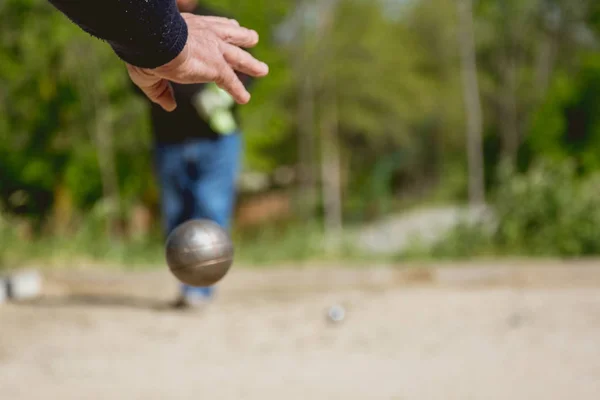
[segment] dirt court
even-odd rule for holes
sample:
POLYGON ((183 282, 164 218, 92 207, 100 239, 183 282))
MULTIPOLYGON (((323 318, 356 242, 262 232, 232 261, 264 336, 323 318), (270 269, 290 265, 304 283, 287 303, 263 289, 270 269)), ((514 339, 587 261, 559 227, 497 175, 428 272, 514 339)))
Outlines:
POLYGON ((77 272, 54 272, 45 276, 44 297, 28 303, 0 305, 0 400, 166 399, 347 400, 401 399, 406 400, 600 400, 600 267, 593 265, 551 265, 525 269, 499 264, 483 268, 395 269, 386 267, 354 269, 281 269, 274 272, 236 268, 223 282, 217 302, 202 312, 176 312, 163 308, 176 288, 167 272, 121 273, 88 269, 77 272), (342 304, 348 313, 342 324, 329 324, 324 314, 332 304, 342 304))

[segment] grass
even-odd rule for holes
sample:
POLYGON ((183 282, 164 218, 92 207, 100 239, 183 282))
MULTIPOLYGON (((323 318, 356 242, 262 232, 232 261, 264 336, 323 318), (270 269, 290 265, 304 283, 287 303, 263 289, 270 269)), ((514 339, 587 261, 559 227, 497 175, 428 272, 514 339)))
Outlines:
MULTIPOLYGON (((487 246, 483 246, 464 232, 456 231, 438 246, 423 246, 416 242, 404 253, 387 256, 376 256, 359 251, 353 243, 351 233, 345 237, 337 251, 326 251, 325 238, 318 224, 297 224, 282 227, 270 226, 250 232, 234 234, 236 265, 254 268, 275 268, 293 265, 322 265, 332 264, 337 267, 356 268, 381 264, 396 265, 413 268, 422 268, 434 263, 438 266, 447 262, 453 265, 467 264, 472 266, 474 261, 506 260, 515 257, 516 253, 502 252, 487 246)), ((48 269, 71 268, 81 266, 92 266, 122 270, 139 270, 165 268, 163 240, 157 236, 135 241, 119 241, 88 231, 83 231, 76 235, 68 237, 42 237, 32 240, 24 240, 5 226, 0 232, 0 270, 11 270, 29 266, 48 269)), ((540 260, 540 256, 527 258, 540 260)))
MULTIPOLYGON (((267 226, 244 232, 234 232, 235 256, 236 264, 256 268, 275 268, 286 265, 316 264, 321 265, 331 263, 350 268, 378 264, 410 265, 444 261, 474 260, 476 255, 485 258, 498 258, 498 254, 486 252, 477 253, 473 247, 477 241, 475 237, 466 238, 465 232, 456 232, 448 237, 441 247, 424 246, 416 242, 407 250, 400 254, 379 256, 362 252, 357 247, 353 238, 352 227, 346 227, 346 235, 341 241, 338 250, 328 250, 325 245, 326 241, 321 224, 314 222, 267 226)), ((27 265, 34 265, 44 268, 66 268, 82 265, 98 265, 125 270, 164 268, 164 240, 158 235, 138 240, 117 240, 110 238, 91 226, 84 227, 75 235, 67 237, 55 237, 45 236, 30 240, 22 240, 7 223, 0 231, 0 269, 8 268, 12 269, 27 265)))
MULTIPOLYGON (((34 265, 46 268, 62 268, 88 264, 99 264, 121 269, 142 269, 159 268, 164 266, 164 242, 159 236, 151 237, 140 240, 116 240, 88 229, 68 237, 52 237, 46 236, 28 240, 21 239, 14 231, 5 227, 0 232, 0 269, 12 269, 28 265, 34 265)), ((233 233, 236 255, 236 263, 252 267, 271 268, 286 264, 319 263, 335 262, 349 267, 384 261, 389 261, 389 257, 377 257, 359 252, 350 240, 350 236, 342 239, 339 248, 333 252, 325 247, 325 237, 319 224, 295 224, 294 225, 265 227, 251 232, 233 233)))
POLYGON ((57 238, 47 237, 24 241, 14 237, 7 238, 4 234, 2 240, 2 247, 0 254, 0 268, 17 268, 21 266, 34 264, 43 267, 54 268, 69 267, 89 263, 100 263, 128 269, 145 268, 160 265, 163 261, 162 246, 157 241, 122 242, 100 237, 95 239, 87 238, 57 238))

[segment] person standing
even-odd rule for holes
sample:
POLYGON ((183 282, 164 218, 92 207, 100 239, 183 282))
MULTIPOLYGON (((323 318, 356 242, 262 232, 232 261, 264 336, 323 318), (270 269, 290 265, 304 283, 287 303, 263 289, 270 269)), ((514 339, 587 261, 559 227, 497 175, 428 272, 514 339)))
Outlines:
MULTIPOLYGON (((234 202, 235 184, 241 151, 241 141, 236 119, 234 103, 245 104, 250 101, 250 95, 244 83, 244 76, 263 77, 268 75, 269 67, 243 50, 256 46, 260 38, 255 31, 243 27, 233 19, 183 12, 192 5, 190 1, 160 0, 129 1, 125 0, 47 0, 81 30, 107 43, 124 63, 131 80, 151 103, 154 126, 156 167, 162 190, 161 195, 167 232, 186 218, 207 217, 224 226, 229 226, 234 202)), ((214 288, 195 288, 183 287, 175 306, 189 305, 191 300, 211 298, 214 288)))
MULTIPOLYGON (((210 219, 226 229, 230 229, 236 194, 236 185, 242 152, 242 140, 237 113, 237 105, 232 97, 214 83, 182 84, 171 82, 177 106, 173 111, 166 111, 159 104, 149 101, 154 143, 154 165, 160 191, 163 224, 166 235, 183 222, 192 219, 210 219)), ((215 287, 193 287, 182 284, 178 298, 173 303, 173 307, 182 308, 205 304, 214 297, 215 287)), ((198 4, 196 0, 177 0, 179 11, 206 16, 218 16, 213 10, 198 4)), ((243 82, 248 83, 249 77, 239 76, 243 82)))

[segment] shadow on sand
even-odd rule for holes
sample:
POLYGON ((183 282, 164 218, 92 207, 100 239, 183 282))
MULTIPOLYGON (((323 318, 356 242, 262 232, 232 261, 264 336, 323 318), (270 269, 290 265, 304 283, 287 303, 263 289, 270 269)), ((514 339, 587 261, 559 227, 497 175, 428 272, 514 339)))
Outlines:
POLYGON ((106 295, 92 294, 73 294, 64 296, 43 296, 32 300, 18 301, 13 302, 14 305, 25 307, 48 308, 75 308, 80 307, 87 308, 91 307, 104 308, 123 308, 150 311, 176 311, 177 309, 173 307, 172 303, 162 300, 129 296, 106 295))

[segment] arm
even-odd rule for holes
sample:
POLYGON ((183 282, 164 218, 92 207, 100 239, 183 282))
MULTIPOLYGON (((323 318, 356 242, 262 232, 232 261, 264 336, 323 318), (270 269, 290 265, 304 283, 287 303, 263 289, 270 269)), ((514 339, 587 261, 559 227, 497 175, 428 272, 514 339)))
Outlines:
POLYGON ((107 42, 121 59, 129 64, 142 68, 155 68, 168 63, 176 57, 183 49, 187 41, 188 33, 187 25, 178 10, 174 0, 104 0, 100 1, 84 0, 49 0, 53 5, 83 30, 92 35, 107 42))
POLYGON ((258 42, 258 34, 254 31, 241 27, 237 21, 216 17, 195 16, 190 14, 180 14, 174 0, 48 0, 59 10, 86 32, 108 42, 119 57, 125 61, 130 78, 144 93, 151 100, 167 110, 172 110, 177 107, 170 82, 185 84, 214 82, 231 94, 239 104, 249 102, 250 95, 238 77, 235 71, 256 77, 267 76, 269 66, 257 60, 241 48, 253 48, 258 42))

